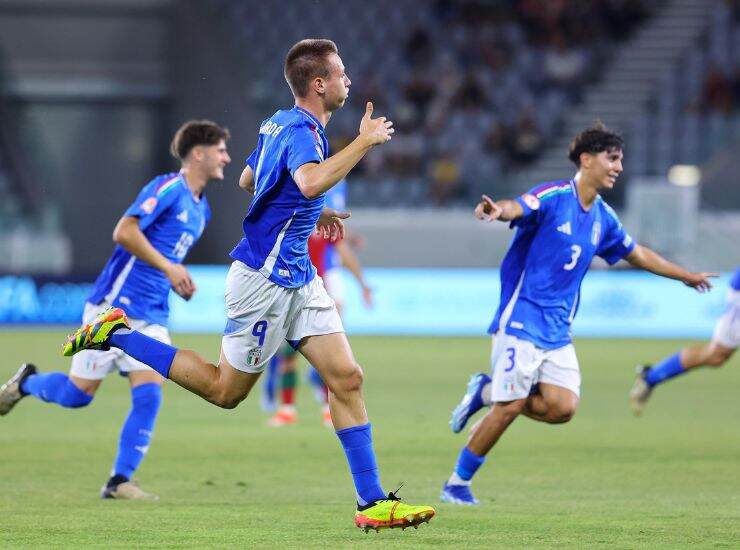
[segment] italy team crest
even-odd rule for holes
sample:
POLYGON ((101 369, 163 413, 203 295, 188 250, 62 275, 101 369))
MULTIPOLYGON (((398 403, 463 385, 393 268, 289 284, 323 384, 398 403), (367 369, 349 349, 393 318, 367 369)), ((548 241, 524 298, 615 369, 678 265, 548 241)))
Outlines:
POLYGON ((595 222, 593 225, 592 229, 591 240, 592 245, 597 246, 599 242, 600 237, 601 227, 600 222, 595 222))
POLYGON ((249 351, 247 358, 247 363, 250 367, 254 367, 259 363, 262 353, 263 347, 255 347, 249 351))

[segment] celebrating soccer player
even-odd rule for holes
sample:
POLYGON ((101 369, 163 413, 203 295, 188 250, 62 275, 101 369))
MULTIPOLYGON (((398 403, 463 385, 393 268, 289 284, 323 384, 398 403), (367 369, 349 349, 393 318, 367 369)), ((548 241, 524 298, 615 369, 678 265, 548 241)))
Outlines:
POLYGON ((121 330, 129 325, 119 308, 101 314, 68 338, 63 353, 71 355, 81 350, 113 346, 151 366, 155 371, 220 407, 233 408, 246 397, 284 339, 297 348, 318 371, 330 390, 331 418, 347 458, 357 493, 356 525, 362 529, 416 526, 431 519, 435 512, 430 506, 413 506, 400 502, 392 492, 387 497, 382 489, 373 448, 372 435, 361 390, 363 374, 352 353, 335 305, 316 276, 308 256, 307 240, 316 227, 333 240, 343 235, 342 221, 348 214, 324 208, 324 195, 360 161, 369 150, 390 140, 394 131, 386 117, 372 118, 373 104, 368 102, 359 126, 359 135, 345 148, 329 158, 324 129, 334 111, 342 107, 348 96, 350 82, 334 42, 323 39, 309 39, 296 43, 287 54, 284 67, 285 76, 296 100, 293 109, 278 111, 260 125, 258 144, 248 159, 238 184, 255 194, 243 223, 244 236, 231 253, 234 260, 226 279, 227 320, 218 365, 210 363, 191 350, 179 350, 135 330, 121 330))
MULTIPOLYGON (((168 299, 170 288, 188 301, 195 293, 196 287, 182 263, 189 250, 202 234, 212 214, 203 191, 211 179, 223 180, 223 168, 230 160, 226 147, 230 132, 211 121, 188 121, 177 132, 171 144, 171 153, 181 161, 181 171, 156 177, 145 186, 117 224, 112 237, 117 244, 111 257, 97 279, 85 306, 83 321, 89 323, 114 305, 118 314, 109 316, 109 322, 126 314, 132 327, 155 342, 165 345, 171 343, 167 328, 169 312, 168 299)), ((25 364, 0 390, 0 415, 7 414, 20 399, 27 395, 68 408, 84 407, 90 404, 104 377, 117 369, 128 378, 131 385, 132 407, 121 431, 118 453, 109 480, 102 490, 102 498, 133 499, 157 499, 130 481, 148 449, 161 401, 162 376, 141 362, 120 350, 98 351, 91 348, 74 356, 69 376, 59 372, 39 374, 35 365, 25 364)))
POLYGON ((575 178, 539 185, 515 200, 494 201, 485 195, 475 209, 475 217, 486 221, 501 220, 518 229, 501 266, 501 293, 499 306, 489 330, 494 335, 491 362, 492 376, 480 373, 471 377, 464 397, 452 413, 451 428, 456 433, 462 430, 471 416, 485 406, 492 405, 489 413, 477 423, 467 444, 461 451, 452 474, 442 489, 441 500, 455 504, 470 505, 478 503, 470 489, 471 479, 484 462, 488 453, 512 422, 521 414, 535 420, 554 424, 567 422, 575 415, 580 393, 580 373, 570 329, 578 308, 580 284, 596 254, 612 265, 623 258, 633 265, 659 275, 678 280, 702 292, 711 288, 710 273, 690 273, 643 246, 636 244, 623 228, 615 213, 598 195, 601 190, 612 188, 622 171, 623 141, 618 135, 598 124, 577 135, 570 146, 569 159, 579 168, 575 178))
POLYGON ((713 336, 709 342, 695 346, 684 348, 654 365, 643 365, 638 368, 638 374, 630 394, 630 399, 633 412, 637 415, 641 414, 655 387, 659 384, 693 369, 704 366, 719 367, 726 363, 732 356, 740 343, 740 268, 737 268, 731 280, 727 300, 727 306, 723 314, 716 323, 713 336))

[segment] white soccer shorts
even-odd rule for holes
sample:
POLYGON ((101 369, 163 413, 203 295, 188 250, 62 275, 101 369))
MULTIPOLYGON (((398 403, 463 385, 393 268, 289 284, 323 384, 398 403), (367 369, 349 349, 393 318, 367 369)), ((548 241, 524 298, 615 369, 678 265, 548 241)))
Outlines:
POLYGON ((726 310, 716 323, 713 336, 713 340, 723 346, 729 348, 737 348, 740 344, 740 291, 731 289, 728 294, 726 310))
POLYGON ((295 347, 304 337, 345 332, 334 302, 325 290, 322 280, 318 276, 302 287, 292 289, 283 287, 272 282, 240 261, 234 261, 228 273, 226 283, 227 324, 222 341, 222 350, 229 363, 238 370, 250 373, 262 372, 270 358, 275 354, 285 339, 295 347))
POLYGON ((532 386, 537 383, 545 383, 555 385, 569 390, 580 397, 581 376, 575 350, 572 344, 550 350, 539 348, 532 343, 501 332, 493 337, 491 359, 492 376, 491 397, 493 402, 506 402, 525 398, 529 396, 532 386))
MULTIPOLYGON (((108 374, 118 369, 123 374, 134 371, 151 371, 150 367, 129 356, 119 349, 112 348, 108 351, 84 350, 73 356, 70 374, 80 378, 91 380, 101 380, 108 374)), ((148 323, 142 320, 129 319, 132 329, 136 330, 163 343, 170 344, 171 340, 167 328, 161 325, 148 323)), ((104 302, 98 305, 86 303, 83 314, 83 323, 87 323, 111 305, 104 302)))
POLYGON ((326 271, 323 277, 323 281, 327 292, 334 301, 340 305, 344 303, 346 292, 346 287, 343 275, 343 269, 340 267, 335 267, 326 271))

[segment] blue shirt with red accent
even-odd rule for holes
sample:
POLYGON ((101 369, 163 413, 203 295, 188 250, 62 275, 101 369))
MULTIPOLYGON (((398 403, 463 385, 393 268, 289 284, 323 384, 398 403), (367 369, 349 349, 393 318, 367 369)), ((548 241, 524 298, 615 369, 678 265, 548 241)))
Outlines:
POLYGON ((578 310, 581 283, 595 254, 613 264, 628 255, 636 245, 623 228, 615 212, 599 196, 588 211, 579 203, 575 181, 562 180, 538 185, 517 199, 524 211, 523 216, 512 222, 511 226, 516 228, 516 233, 501 265, 501 294, 499 306, 488 333, 495 333, 500 330, 533 343, 542 349, 554 349, 571 343, 571 324, 578 310))
POLYGON ((243 223, 244 236, 231 253, 231 257, 262 273, 265 277, 279 285, 288 288, 301 287, 312 280, 316 273, 308 254, 307 240, 315 228, 325 202, 325 194, 312 199, 306 198, 301 192, 294 179, 296 170, 307 163, 321 163, 328 155, 328 145, 323 126, 311 113, 297 106, 290 110, 280 110, 260 124, 258 145, 246 161, 254 173, 255 194, 243 223))
MULTIPOLYGON (((182 175, 177 172, 155 177, 143 188, 134 202, 126 211, 124 215, 138 218, 140 228, 151 245, 173 263, 182 263, 189 250, 201 236, 211 217, 211 212, 205 194, 197 200, 188 187, 182 175)), ((130 318, 166 326, 169 318, 169 293, 171 286, 164 273, 133 255, 118 244, 95 282, 87 301, 94 304, 105 302, 123 309, 130 318)))

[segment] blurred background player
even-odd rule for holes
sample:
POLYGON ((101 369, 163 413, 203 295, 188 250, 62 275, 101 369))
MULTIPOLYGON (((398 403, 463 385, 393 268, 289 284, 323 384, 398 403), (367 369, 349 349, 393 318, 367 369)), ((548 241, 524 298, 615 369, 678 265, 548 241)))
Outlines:
MULTIPOLYGON (((352 246, 360 246, 361 241, 358 237, 347 232, 344 238, 332 241, 323 237, 317 230, 310 237, 308 243, 309 255, 318 275, 322 278, 327 292, 334 301, 340 317, 343 311, 345 288, 342 271, 343 266, 347 268, 356 280, 361 289, 365 306, 372 307, 372 289, 365 283, 361 263, 352 246)), ((295 423, 298 419, 295 404, 295 390, 297 383, 297 355, 295 350, 285 344, 268 366, 263 387, 263 404, 273 403, 272 407, 264 405, 265 410, 274 410, 275 396, 279 387, 280 403, 274 415, 268 420, 269 424, 276 427, 295 423)), ((317 401, 322 404, 322 422, 328 427, 332 426, 327 387, 314 367, 309 365, 306 378, 317 401)), ((338 211, 346 211, 346 180, 344 179, 326 193, 326 205, 338 211)))
MULTIPOLYGON (((210 179, 223 180, 223 167, 231 161, 226 148, 229 132, 212 121, 188 121, 177 131, 171 144, 171 154, 181 161, 181 172, 157 176, 142 189, 137 198, 120 219, 113 232, 113 240, 117 243, 113 253, 97 279, 85 306, 83 322, 88 322, 111 306, 119 307, 129 315, 133 328, 168 345, 169 288, 188 301, 197 289, 182 263, 191 247, 198 241, 211 217, 211 212, 204 191, 210 179)), ((69 376, 61 372, 39 373, 34 365, 26 364, 0 389, 0 414, 6 415, 26 394, 69 409, 89 406, 105 375, 117 370, 128 378, 131 388, 132 407, 121 431, 118 450, 110 478, 102 490, 102 498, 137 499, 157 499, 155 495, 143 491, 130 480, 147 452, 161 402, 161 388, 164 378, 152 369, 117 349, 107 351, 85 350, 74 356, 69 376)))
POLYGON ((705 366, 714 367, 719 367, 726 363, 732 356, 740 343, 740 267, 735 271, 730 283, 730 288, 728 292, 726 309, 716 324, 712 339, 706 343, 685 348, 653 365, 640 365, 638 374, 630 394, 630 400, 633 411, 637 416, 641 414, 654 388, 659 385, 692 369, 705 366))
POLYGON ((493 201, 485 194, 475 210, 476 217, 488 221, 499 220, 511 223, 517 230, 501 266, 501 295, 498 309, 489 330, 494 337, 491 358, 492 377, 482 373, 471 376, 465 395, 453 412, 450 424, 454 433, 460 432, 474 413, 489 404, 492 409, 474 428, 467 444, 461 451, 451 476, 442 486, 441 501, 470 506, 479 503, 470 490, 472 477, 485 460, 487 454, 514 420, 521 414, 538 421, 556 424, 568 422, 574 415, 579 401, 581 377, 570 328, 578 309, 581 283, 596 254, 612 265, 624 258, 634 266, 668 278, 679 280, 701 292, 711 289, 710 273, 691 273, 663 258, 652 250, 635 243, 625 231, 615 213, 600 197, 599 192, 613 188, 622 170, 623 142, 620 136, 597 124, 576 136, 570 146, 568 157, 579 170, 573 179, 540 184, 515 200, 493 201))

